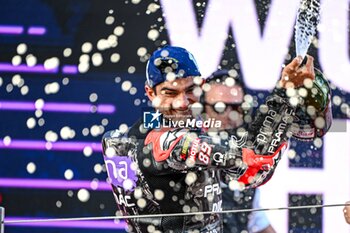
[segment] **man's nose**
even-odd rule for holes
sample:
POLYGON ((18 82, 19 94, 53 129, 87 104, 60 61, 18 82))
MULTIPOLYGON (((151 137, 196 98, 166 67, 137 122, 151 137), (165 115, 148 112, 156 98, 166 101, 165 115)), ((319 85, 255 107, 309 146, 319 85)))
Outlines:
POLYGON ((188 109, 189 103, 190 105, 189 97, 184 93, 179 95, 178 96, 174 101, 172 104, 173 104, 174 109, 177 109, 184 110, 188 109))

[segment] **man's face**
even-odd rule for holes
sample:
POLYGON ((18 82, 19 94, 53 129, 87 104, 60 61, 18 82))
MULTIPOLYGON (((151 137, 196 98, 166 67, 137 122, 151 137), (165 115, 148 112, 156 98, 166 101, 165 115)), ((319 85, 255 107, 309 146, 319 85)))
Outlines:
POLYGON ((190 105, 194 103, 199 101, 199 98, 194 95, 193 92, 195 85, 193 81, 193 77, 183 78, 177 79, 173 81, 166 81, 157 85, 154 90, 147 86, 146 87, 146 92, 149 98, 152 102, 153 106, 166 116, 172 116, 169 118, 177 120, 190 118, 191 114, 190 105))
POLYGON ((229 129, 235 128, 239 126, 243 123, 243 115, 240 109, 240 105, 242 104, 244 96, 243 90, 241 86, 237 85, 230 87, 220 83, 215 83, 210 85, 211 86, 210 91, 206 92, 205 99, 206 104, 205 106, 205 110, 208 118, 213 118, 216 120, 220 120, 223 129, 229 129))

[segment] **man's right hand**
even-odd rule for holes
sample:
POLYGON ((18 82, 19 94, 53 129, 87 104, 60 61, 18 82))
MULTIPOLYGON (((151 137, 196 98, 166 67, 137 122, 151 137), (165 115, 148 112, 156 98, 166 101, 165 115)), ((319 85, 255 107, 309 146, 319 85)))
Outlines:
POLYGON ((279 85, 284 88, 296 88, 301 87, 304 83, 304 81, 308 79, 313 80, 315 79, 314 64, 313 65, 314 58, 311 56, 307 55, 307 61, 305 65, 304 66, 300 66, 302 63, 302 58, 299 56, 293 59, 289 64, 285 66, 282 72, 282 76, 279 82, 279 85))

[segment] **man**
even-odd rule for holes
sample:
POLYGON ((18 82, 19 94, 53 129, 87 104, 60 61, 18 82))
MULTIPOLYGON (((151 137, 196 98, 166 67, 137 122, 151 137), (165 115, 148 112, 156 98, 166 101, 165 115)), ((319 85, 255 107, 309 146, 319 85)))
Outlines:
MULTIPOLYGON (((197 92, 200 82, 196 76, 200 76, 196 63, 191 53, 181 47, 167 46, 154 52, 147 65, 147 81, 145 87, 146 94, 157 111, 152 114, 152 119, 148 123, 140 121, 130 128, 128 132, 112 131, 106 133, 103 139, 104 157, 117 205, 123 215, 137 215, 151 214, 157 216, 137 217, 127 220, 130 232, 222 232, 222 221, 217 211, 221 210, 220 170, 225 171, 227 183, 239 179, 243 183, 249 186, 257 186, 267 181, 286 146, 285 139, 288 129, 287 127, 278 132, 278 141, 274 144, 263 146, 269 149, 269 152, 258 143, 256 151, 266 153, 261 155, 256 154, 254 144, 247 144, 250 148, 244 148, 231 138, 223 138, 218 140, 200 132, 201 122, 195 122, 196 127, 189 127, 189 122, 193 123, 191 116, 191 106, 195 105, 199 98, 197 92), (158 129, 145 129, 145 126, 153 125, 162 113, 164 118, 163 124, 170 125, 169 127, 163 125, 158 129)), ((282 110, 283 119, 288 120, 293 111, 293 107, 286 100, 274 94, 267 102, 268 107, 282 110)), ((289 82, 299 81, 306 77, 313 76, 307 71, 295 69, 289 71, 291 75, 289 82)), ((253 123, 253 129, 249 135, 251 140, 263 124, 263 118, 267 113, 262 113, 253 123)), ((264 139, 275 140, 275 135, 266 135, 264 139)), ((283 87, 287 84, 285 79, 281 81, 283 87)))
MULTIPOLYGON (((210 86, 210 90, 204 92, 203 99, 206 117, 220 120, 222 123, 222 129, 230 131, 233 131, 239 127, 244 127, 244 115, 248 115, 251 113, 250 109, 243 110, 242 106, 244 101, 245 91, 245 85, 239 78, 230 76, 230 72, 226 70, 218 70, 211 75, 206 81, 210 86)), ((233 213, 223 214, 223 219, 224 233, 238 233, 246 231, 253 233, 275 233, 274 229, 269 222, 265 213, 261 211, 257 212, 233 213)), ((222 205, 224 210, 235 209, 245 209, 260 208, 259 204, 260 194, 259 189, 247 189, 242 191, 234 190, 230 190, 227 186, 223 185, 222 199, 223 201, 222 205)))

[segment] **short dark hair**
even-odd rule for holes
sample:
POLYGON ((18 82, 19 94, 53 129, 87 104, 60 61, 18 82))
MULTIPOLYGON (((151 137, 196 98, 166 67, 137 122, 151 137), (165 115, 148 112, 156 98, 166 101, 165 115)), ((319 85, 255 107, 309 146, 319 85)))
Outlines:
MULTIPOLYGON (((235 82, 235 85, 238 85, 242 87, 243 93, 246 93, 245 85, 243 81, 237 76, 234 77, 230 75, 230 74, 229 70, 224 69, 220 69, 212 73, 209 77, 205 79, 205 83, 212 84, 220 84, 218 83, 225 85, 225 80, 228 78, 233 78, 235 82)), ((205 99, 206 97, 206 93, 207 92, 203 91, 199 101, 203 104, 205 104, 206 103, 205 99)))
POLYGON ((230 75, 230 71, 225 69, 221 69, 214 72, 207 78, 205 82, 211 84, 216 83, 220 83, 224 84, 226 79, 229 78, 230 78, 234 79, 235 83, 236 84, 240 85, 244 91, 245 87, 244 82, 239 78, 237 77, 239 76, 234 76, 230 75))

